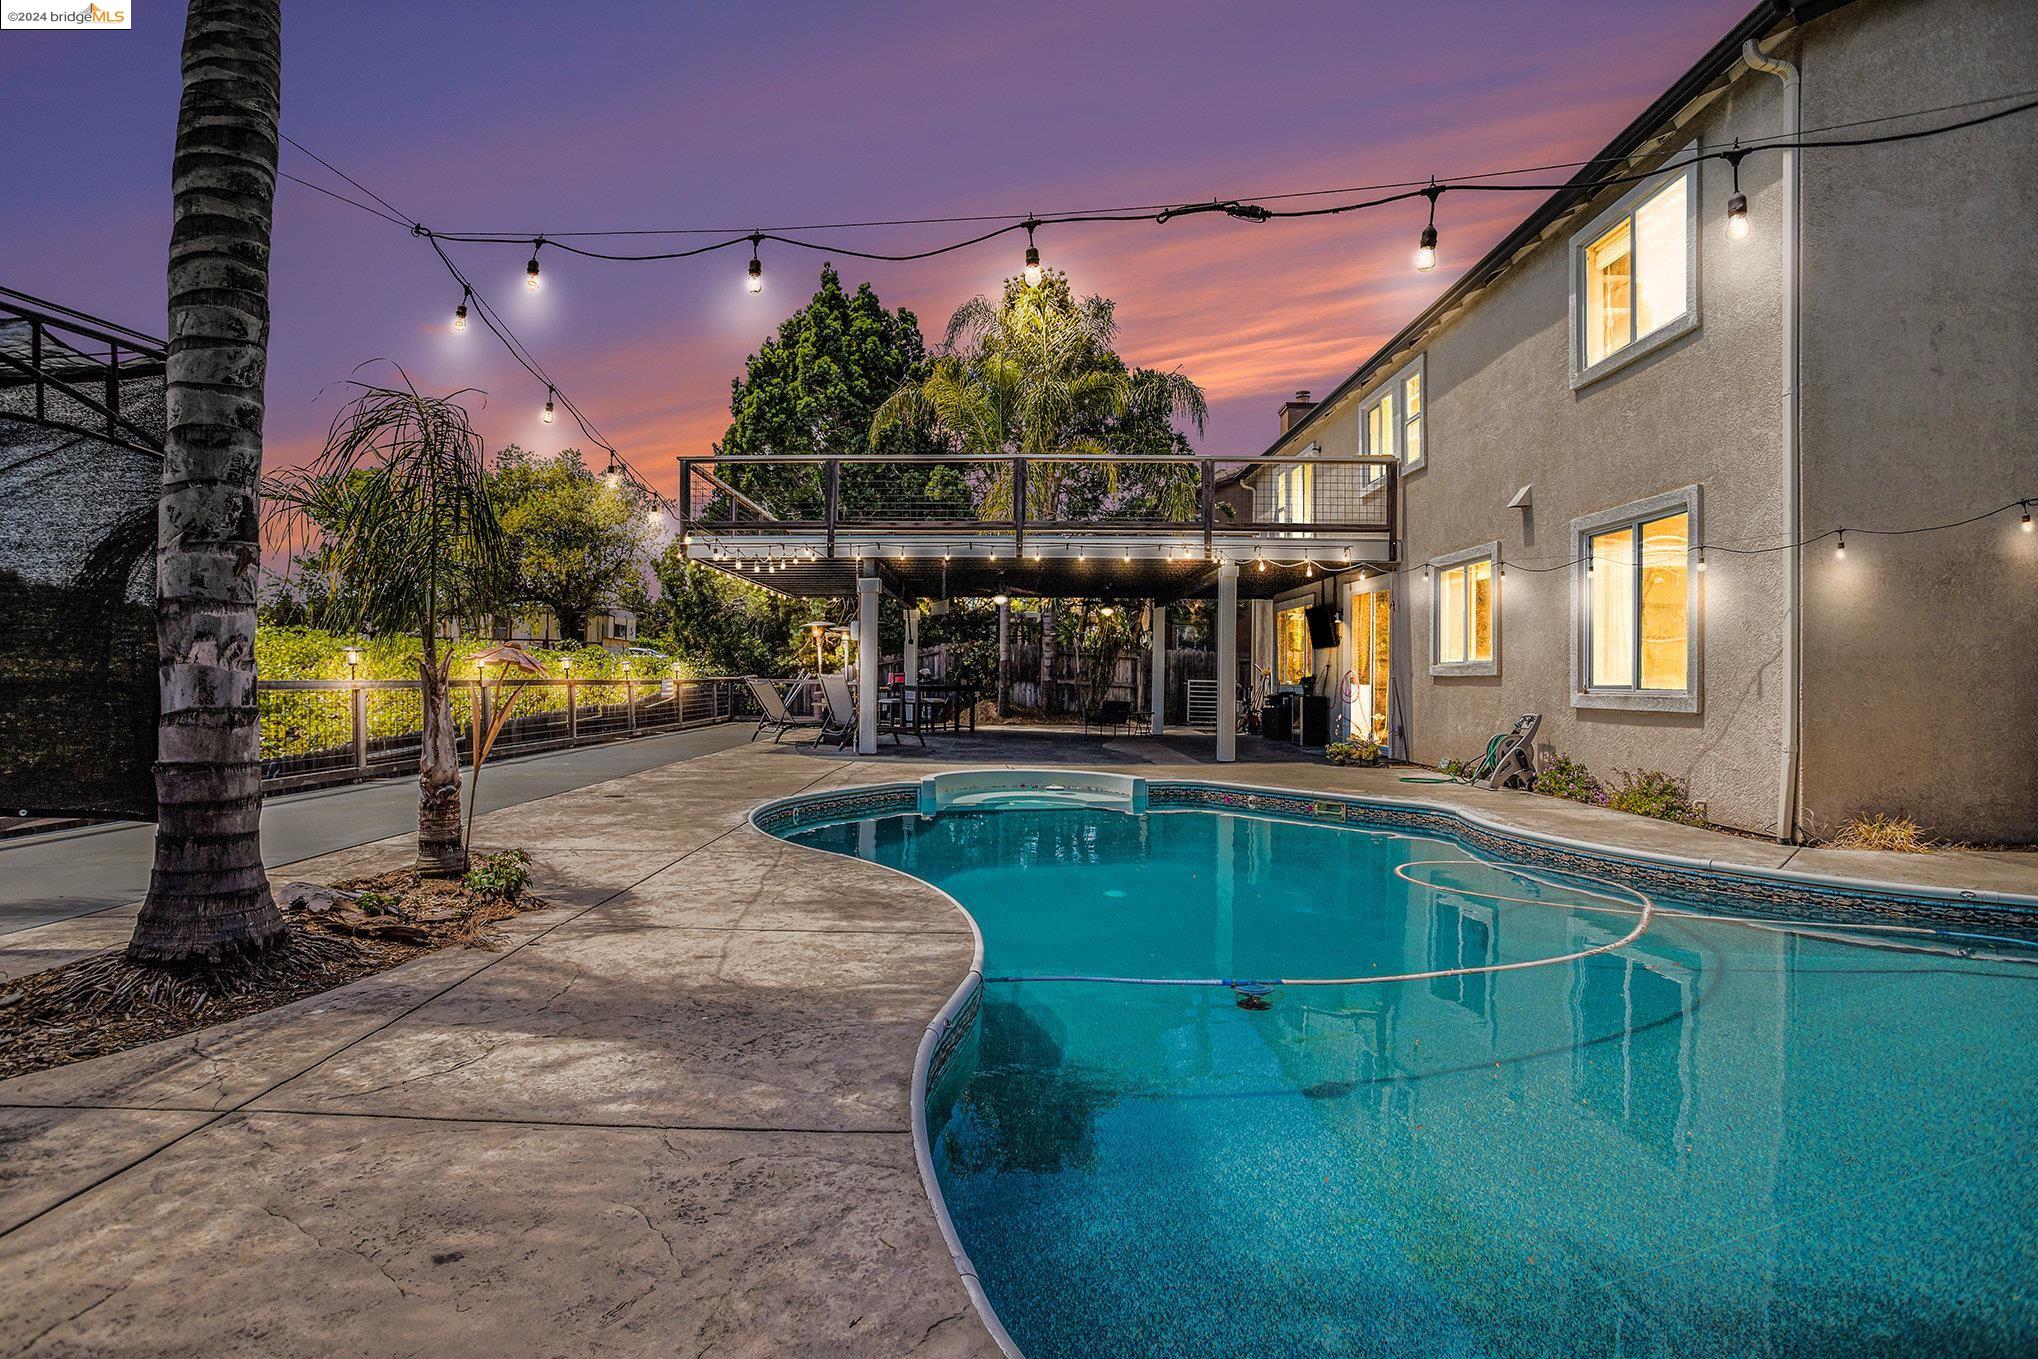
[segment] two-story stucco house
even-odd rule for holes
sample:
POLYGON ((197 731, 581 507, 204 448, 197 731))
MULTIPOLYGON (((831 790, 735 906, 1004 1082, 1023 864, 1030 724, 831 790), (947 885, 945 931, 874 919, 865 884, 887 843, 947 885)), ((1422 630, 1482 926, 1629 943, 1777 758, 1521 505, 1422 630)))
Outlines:
MULTIPOLYGON (((2038 85, 2038 11, 2029 0, 1857 0, 1853 3, 1762 4, 1577 174, 1320 402, 1288 402, 1270 454, 1391 455, 1400 460, 1400 548, 1395 568, 1320 576, 1286 598, 1252 606, 1254 662, 1280 679, 1337 674, 1334 724, 1389 740, 1395 755, 1430 764, 1474 754, 1518 714, 1540 713, 1539 759, 1571 756, 1600 774, 1652 768, 1686 777, 1718 823, 1786 838, 1822 835, 1864 812, 1906 813, 1939 834, 1979 842, 2038 842, 2038 542, 2014 502, 2038 496, 2038 168, 2032 115, 1878 146, 1761 150, 1763 141, 1874 138, 1986 113, 2038 85), (1299 606, 1336 606, 1337 646, 1317 649, 1299 606), (1738 145, 1750 149, 1738 167, 1689 155, 1738 145), (1942 525, 2008 505, 1966 526, 1898 535, 1870 532, 1942 525)), ((1438 206, 1443 265, 1452 264, 1448 193, 1438 206)))

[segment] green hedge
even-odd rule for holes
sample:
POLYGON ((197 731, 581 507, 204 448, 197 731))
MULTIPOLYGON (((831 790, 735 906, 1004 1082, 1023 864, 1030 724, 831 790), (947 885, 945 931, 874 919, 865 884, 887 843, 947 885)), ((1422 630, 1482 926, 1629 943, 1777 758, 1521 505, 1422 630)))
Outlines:
MULTIPOLYGON (((305 627, 258 627, 256 638, 257 674, 261 680, 302 679, 346 680, 349 676, 345 653, 351 644, 361 652, 359 679, 416 680, 421 645, 416 638, 353 639, 305 627)), ((259 699, 263 758, 272 759, 347 749, 351 738, 349 696, 344 690, 291 692, 263 691, 259 699)), ((577 687, 576 699, 582 708, 625 701, 622 685, 599 682, 620 679, 627 660, 631 677, 653 680, 669 679, 679 658, 663 654, 622 657, 596 646, 545 648, 525 647, 551 677, 564 677, 561 661, 571 655, 573 677, 588 682, 577 687)), ((422 703, 416 690, 369 691, 366 699, 369 742, 414 736, 422 726, 422 703)), ((529 690, 517 700, 517 716, 565 709, 565 688, 548 686, 529 690)), ((456 681, 470 680, 476 672, 472 657, 495 643, 479 639, 449 643, 455 658, 451 673, 456 681)), ((464 728, 471 720, 472 689, 467 683, 456 683, 450 698, 455 722, 464 728)))

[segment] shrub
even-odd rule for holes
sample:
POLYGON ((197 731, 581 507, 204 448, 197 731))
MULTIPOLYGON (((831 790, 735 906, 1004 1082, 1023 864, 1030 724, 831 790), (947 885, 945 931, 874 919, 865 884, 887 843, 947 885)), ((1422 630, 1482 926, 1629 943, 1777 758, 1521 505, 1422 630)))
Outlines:
POLYGON ((398 914, 398 900, 393 895, 372 889, 361 892, 354 900, 354 905, 367 915, 398 914))
POLYGON ((528 882, 529 855, 523 850, 511 850, 489 856, 470 871, 465 881, 469 890, 481 895, 512 901, 517 899, 528 882))
POLYGON ((1836 836, 1826 843, 1832 848, 1881 850, 1902 853, 1929 853, 1936 847, 1914 820, 1901 817, 1888 817, 1876 814, 1865 817, 1854 817, 1847 821, 1836 836))
POLYGON ((1607 793, 1599 780, 1580 763, 1567 757, 1560 756, 1535 775, 1531 787, 1535 793, 1586 803, 1604 805, 1608 802, 1607 793))
POLYGON ((1350 764, 1357 756, 1357 748, 1352 742, 1338 741, 1329 744, 1325 749, 1325 757, 1328 763, 1341 766, 1350 764))
POLYGON ((1703 825, 1705 821, 1705 806, 1691 798, 1687 782, 1660 771, 1621 771, 1621 787, 1608 791, 1604 803, 1614 810, 1690 825, 1703 825))

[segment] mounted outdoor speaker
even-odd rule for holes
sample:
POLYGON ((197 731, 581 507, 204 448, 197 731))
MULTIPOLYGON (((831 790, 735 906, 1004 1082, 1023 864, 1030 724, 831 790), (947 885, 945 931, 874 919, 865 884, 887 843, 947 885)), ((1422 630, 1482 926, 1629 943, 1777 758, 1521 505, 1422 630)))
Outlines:
POLYGON ((1320 603, 1307 608, 1305 615, 1312 647, 1318 649, 1335 648, 1339 643, 1337 606, 1327 603, 1320 603))

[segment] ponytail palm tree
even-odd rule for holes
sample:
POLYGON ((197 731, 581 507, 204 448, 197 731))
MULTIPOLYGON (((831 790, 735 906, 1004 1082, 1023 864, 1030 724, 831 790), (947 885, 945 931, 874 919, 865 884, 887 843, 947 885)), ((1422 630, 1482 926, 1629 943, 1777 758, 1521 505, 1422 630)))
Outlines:
POLYGON ((510 572, 511 552, 491 498, 482 443, 458 400, 464 391, 441 397, 422 395, 404 375, 401 389, 358 384, 361 393, 337 414, 318 460, 272 478, 267 490, 276 526, 293 542, 312 537, 346 587, 337 597, 353 602, 347 624, 386 634, 413 632, 423 644, 419 665, 423 710, 417 867, 421 874, 444 877, 466 871, 460 808, 460 767, 450 701, 451 650, 438 635, 443 622, 484 612, 498 602, 510 572))

